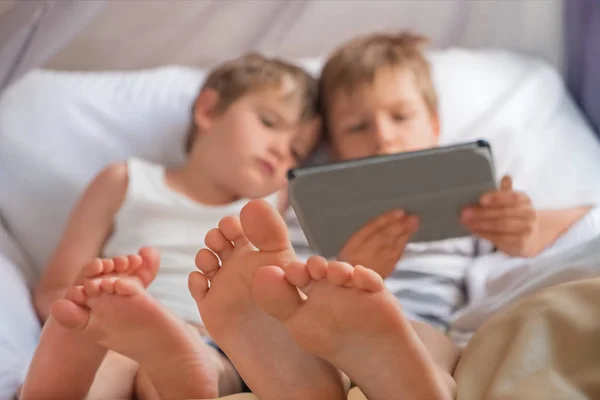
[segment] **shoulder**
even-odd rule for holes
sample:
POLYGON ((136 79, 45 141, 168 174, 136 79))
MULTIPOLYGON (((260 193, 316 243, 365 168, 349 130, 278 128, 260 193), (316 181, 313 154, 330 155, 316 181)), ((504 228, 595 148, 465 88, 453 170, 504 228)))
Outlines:
POLYGON ((88 186, 84 196, 84 201, 96 203, 104 203, 105 206, 115 211, 120 207, 126 195, 129 181, 129 173, 127 163, 114 163, 109 165, 100 171, 88 186))
POLYGON ((114 163, 109 165, 99 172, 90 185, 90 187, 94 186, 105 189, 111 189, 119 191, 119 189, 126 190, 129 182, 129 172, 127 163, 114 163))

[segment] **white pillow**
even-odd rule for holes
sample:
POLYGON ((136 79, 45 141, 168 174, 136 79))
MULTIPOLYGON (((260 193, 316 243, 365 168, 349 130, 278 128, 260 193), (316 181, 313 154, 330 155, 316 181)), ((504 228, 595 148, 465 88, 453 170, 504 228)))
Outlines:
POLYGON ((70 210, 83 188, 108 163, 125 159, 132 154, 172 166, 184 160, 183 139, 189 127, 191 105, 204 76, 201 71, 174 67, 146 71, 103 73, 61 73, 50 71, 34 70, 6 91, 0 100, 0 212, 13 235, 29 255, 37 268, 42 267, 59 240, 70 210))
MULTIPOLYGON (((42 267, 59 239, 70 209, 87 182, 106 164, 134 155, 173 166, 183 161, 183 139, 189 127, 191 106, 205 72, 182 67, 167 67, 147 71, 98 73, 63 73, 39 70, 32 71, 6 91, 0 99, 0 212, 10 230, 38 268, 42 267)), ((450 50, 431 53, 435 82, 439 91, 444 143, 485 137, 491 142, 500 174, 508 172, 514 174, 516 185, 530 192, 538 206, 560 206, 600 200, 600 146, 567 95, 558 74, 541 62, 504 52, 476 52, 450 50)), ((301 62, 312 72, 320 69, 320 59, 301 62)))
POLYGON ((498 175, 511 174, 514 178, 515 188, 528 192, 537 208, 571 207, 584 204, 600 204, 600 143, 582 114, 576 107, 567 91, 560 75, 551 67, 544 62, 512 53, 499 51, 469 51, 455 49, 431 55, 435 83, 440 97, 440 111, 443 131, 442 143, 450 143, 484 138, 491 143, 498 175))

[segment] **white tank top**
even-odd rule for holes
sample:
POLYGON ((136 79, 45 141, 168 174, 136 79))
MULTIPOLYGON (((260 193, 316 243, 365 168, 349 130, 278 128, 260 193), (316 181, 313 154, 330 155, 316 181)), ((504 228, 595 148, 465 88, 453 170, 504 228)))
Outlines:
MULTIPOLYGON (((203 205, 171 189, 165 184, 165 167, 134 158, 127 160, 129 183, 125 199, 115 217, 113 233, 104 247, 103 257, 111 257, 136 253, 142 246, 152 246, 161 252, 161 264, 156 278, 148 288, 149 293, 166 307, 188 322, 201 323, 200 315, 187 287, 188 274, 196 269, 194 261, 196 253, 204 246, 204 237, 209 230, 216 227, 220 219, 229 215, 238 215, 248 200, 244 199, 222 206, 209 206, 203 205)), ((272 205, 276 205, 276 194, 265 199, 272 205)))

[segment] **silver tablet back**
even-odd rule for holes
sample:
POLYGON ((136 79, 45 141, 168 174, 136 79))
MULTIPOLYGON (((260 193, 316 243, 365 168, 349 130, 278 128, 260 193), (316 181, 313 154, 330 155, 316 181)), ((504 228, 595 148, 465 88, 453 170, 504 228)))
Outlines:
POLYGON ((460 210, 467 205, 477 203, 481 195, 497 188, 491 150, 485 141, 470 143, 399 154, 376 157, 312 167, 302 168, 290 171, 290 201, 313 251, 327 258, 335 257, 353 233, 370 221, 386 212, 396 209, 402 209, 409 213, 418 215, 420 219, 419 231, 410 239, 415 242, 432 241, 464 236, 470 234, 459 222, 460 210))

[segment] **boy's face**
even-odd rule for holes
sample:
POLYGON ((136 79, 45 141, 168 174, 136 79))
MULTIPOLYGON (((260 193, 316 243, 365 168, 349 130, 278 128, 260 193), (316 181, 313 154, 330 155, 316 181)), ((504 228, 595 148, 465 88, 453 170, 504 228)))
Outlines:
POLYGON ((433 116, 426 104, 423 93, 417 86, 414 74, 410 70, 403 68, 390 68, 377 71, 372 85, 367 85, 349 94, 343 91, 333 96, 332 103, 328 105, 328 123, 333 155, 335 159, 342 160, 419 150, 437 146, 439 137, 439 124, 437 115, 433 116))
POLYGON ((281 90, 273 89, 255 92, 244 96, 233 103, 222 113, 212 116, 204 127, 200 126, 202 139, 199 146, 210 146, 210 150, 203 154, 207 161, 203 164, 218 181, 240 197, 254 198, 267 196, 285 186, 287 179, 287 171, 305 159, 315 146, 320 136, 319 124, 315 122, 300 124, 300 99, 289 96, 290 90, 282 86, 281 90))

